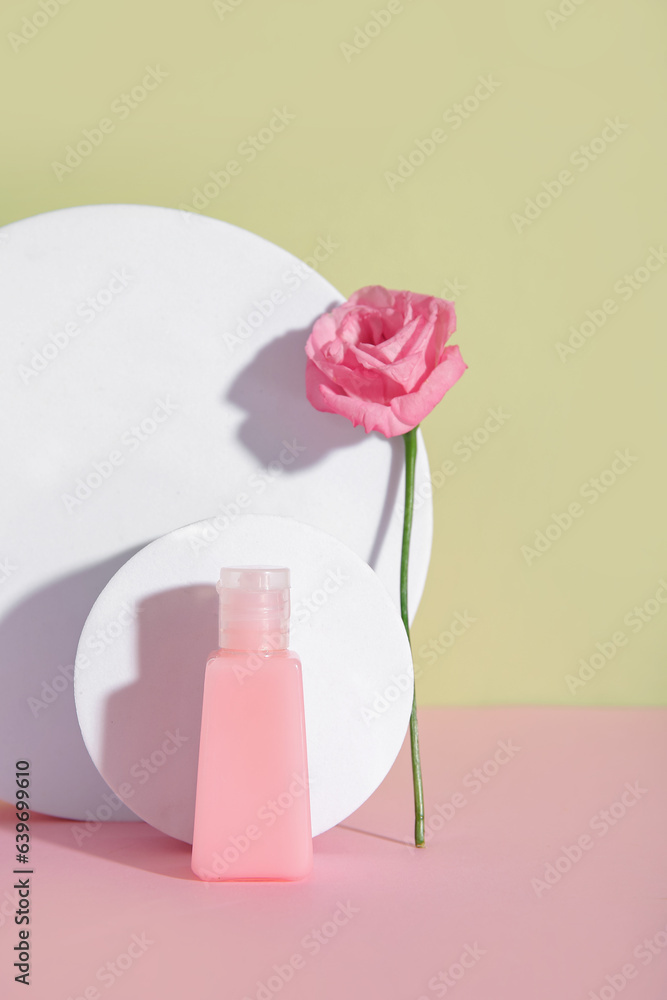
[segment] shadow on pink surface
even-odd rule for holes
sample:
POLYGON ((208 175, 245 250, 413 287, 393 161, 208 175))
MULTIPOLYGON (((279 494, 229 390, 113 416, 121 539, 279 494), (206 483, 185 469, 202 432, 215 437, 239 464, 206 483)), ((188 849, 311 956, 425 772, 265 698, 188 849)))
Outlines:
MULTIPOLYGON (((142 822, 124 822, 76 821, 50 817, 34 812, 30 822, 32 850, 38 856, 41 844, 49 844, 55 847, 101 858, 119 864, 174 878, 195 878, 189 867, 190 849, 189 845, 169 837, 142 822)), ((0 808, 0 829, 5 836, 13 831, 14 813, 12 808, 3 804, 0 808)))
MULTIPOLYGON (((142 822, 127 822, 73 821, 32 813, 30 823, 32 849, 37 852, 41 843, 103 859, 113 863, 172 878, 199 881, 190 868, 190 845, 170 837, 142 822)), ((410 847, 410 841, 341 823, 338 830, 404 847, 410 847)), ((0 835, 8 838, 13 834, 15 821, 13 807, 0 802, 0 835)), ((315 839, 314 845, 315 855, 326 856, 329 852, 332 831, 315 839)), ((353 850, 353 839, 348 842, 336 844, 335 851, 344 856, 353 850)))
MULTIPOLYGON (((201 1000, 282 995, 297 1000, 380 997, 384 1000, 428 1000, 453 994, 461 1000, 612 1000, 620 993, 629 1000, 663 1000, 667 994, 667 797, 663 771, 667 753, 667 711, 650 710, 528 708, 426 709, 420 713, 426 796, 427 849, 411 847, 412 795, 407 742, 382 787, 346 822, 315 839, 315 870, 307 881, 291 883, 200 883, 189 871, 189 848, 141 823, 108 823, 75 838, 86 824, 34 816, 32 852, 44 946, 40 960, 50 988, 36 997, 79 996, 99 965, 134 932, 155 942, 124 980, 114 985, 114 998, 198 996, 201 1000), (72 939, 88 948, 84 964, 62 965, 72 939)), ((13 836, 12 809, 4 806, 0 815, 4 857, 13 836)))

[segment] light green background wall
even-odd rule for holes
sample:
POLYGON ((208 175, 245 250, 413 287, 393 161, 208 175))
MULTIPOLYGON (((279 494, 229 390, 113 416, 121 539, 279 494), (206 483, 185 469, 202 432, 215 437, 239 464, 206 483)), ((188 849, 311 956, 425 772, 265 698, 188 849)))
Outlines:
POLYGON ((667 533, 664 528, 667 340, 665 333, 667 258, 653 257, 631 287, 626 281, 667 238, 665 133, 667 12, 655 0, 403 0, 380 31, 356 32, 389 3, 258 0, 199 2, 59 0, 34 0, 2 4, 0 86, 5 97, 0 223, 70 205, 101 202, 192 204, 193 191, 234 157, 243 169, 203 211, 256 232, 306 258, 321 237, 340 244, 321 270, 344 294, 373 282, 456 298, 461 349, 471 369, 423 426, 433 470, 457 470, 434 490, 435 544, 427 589, 414 629, 420 702, 552 702, 575 705, 664 703, 667 601, 667 533), (114 126, 91 156, 59 180, 51 165, 105 116, 114 126), (244 139, 268 124, 277 106, 296 117, 251 163, 237 151, 244 139), (574 501, 584 513, 529 564, 523 549, 574 501), (567 679, 619 630, 627 642, 583 685, 569 689, 567 679), (580 493, 585 483, 611 467, 617 449, 635 459, 594 503, 580 493), (168 74, 141 105, 122 113, 114 102, 141 82, 149 65, 168 74), (435 128, 441 141, 404 181, 388 178, 435 128), (563 360, 556 349, 592 312, 600 322, 606 299, 610 315, 563 360), (488 435, 482 429, 490 407, 507 415, 488 435), (529 224, 516 218, 542 192, 529 224), (468 455, 462 439, 477 432, 478 450, 468 455), (469 624, 448 632, 456 613, 469 624), (570 171, 559 195, 553 180, 570 171), (607 118, 618 123, 600 142, 607 118), (631 611, 650 602, 642 620, 631 611), (480 76, 490 82, 473 98, 480 76))

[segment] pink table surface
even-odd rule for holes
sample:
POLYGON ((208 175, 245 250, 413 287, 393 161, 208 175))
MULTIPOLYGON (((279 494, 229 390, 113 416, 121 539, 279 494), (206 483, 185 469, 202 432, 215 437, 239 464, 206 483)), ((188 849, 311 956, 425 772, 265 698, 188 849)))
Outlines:
POLYGON ((189 848, 144 824, 106 823, 81 842, 82 824, 36 816, 32 819, 32 983, 29 990, 12 980, 17 929, 13 921, 14 816, 11 807, 0 805, 0 997, 29 996, 32 1000, 182 998, 205 1000, 330 1000, 419 1000, 453 996, 458 1000, 628 1000, 667 999, 667 794, 664 781, 667 756, 667 712, 660 710, 582 710, 524 707, 487 709, 428 708, 420 713, 429 838, 425 851, 411 848, 411 778, 407 744, 380 790, 345 823, 316 839, 314 875, 303 883, 203 884, 189 872, 189 848))

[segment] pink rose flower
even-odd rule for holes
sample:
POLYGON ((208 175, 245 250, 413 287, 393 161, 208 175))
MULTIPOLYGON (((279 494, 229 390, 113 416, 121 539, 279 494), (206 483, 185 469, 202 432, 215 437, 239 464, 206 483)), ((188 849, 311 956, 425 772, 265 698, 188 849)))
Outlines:
POLYGON ((345 303, 318 318, 307 341, 306 395, 317 410, 339 414, 350 419, 355 426, 362 424, 367 432, 376 430, 388 437, 404 434, 418 425, 462 375, 467 367, 457 346, 446 346, 456 327, 454 303, 436 297, 386 289, 381 286, 367 286, 354 293, 345 303))

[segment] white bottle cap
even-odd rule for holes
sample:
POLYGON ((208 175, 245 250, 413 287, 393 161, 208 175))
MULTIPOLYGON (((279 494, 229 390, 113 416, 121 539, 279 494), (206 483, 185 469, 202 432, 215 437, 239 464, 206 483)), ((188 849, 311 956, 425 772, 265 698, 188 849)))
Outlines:
POLYGON ((288 568, 278 567, 248 566, 244 567, 225 567, 221 569, 217 588, 220 600, 219 609, 219 648, 267 650, 287 648, 289 639, 290 599, 290 572, 288 568))

